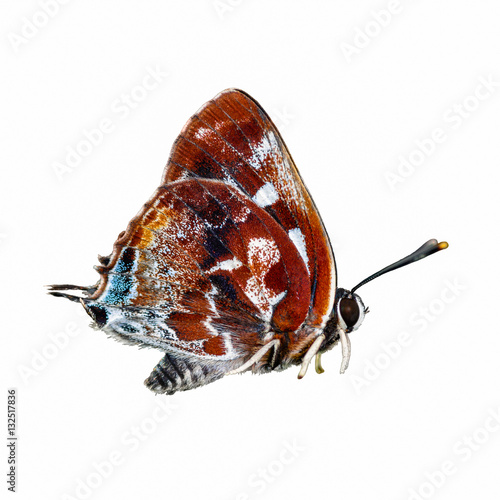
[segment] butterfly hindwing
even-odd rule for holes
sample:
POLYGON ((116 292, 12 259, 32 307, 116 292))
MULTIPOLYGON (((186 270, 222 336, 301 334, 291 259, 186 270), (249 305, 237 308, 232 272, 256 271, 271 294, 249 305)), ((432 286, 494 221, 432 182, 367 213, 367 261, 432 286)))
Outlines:
POLYGON ((310 301, 308 272, 296 248, 276 221, 237 189, 217 181, 193 179, 169 183, 161 187, 117 241, 108 265, 100 267, 101 278, 99 287, 93 295, 84 301, 87 310, 95 319, 99 327, 124 340, 150 345, 178 355, 189 355, 222 361, 241 359, 264 343, 268 332, 297 329, 307 316, 310 301))

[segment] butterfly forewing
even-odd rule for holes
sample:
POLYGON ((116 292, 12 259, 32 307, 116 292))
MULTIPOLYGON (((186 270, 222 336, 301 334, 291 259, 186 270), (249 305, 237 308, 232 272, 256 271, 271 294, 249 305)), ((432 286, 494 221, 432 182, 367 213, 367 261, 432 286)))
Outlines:
POLYGON ((309 314, 307 320, 308 326, 323 327, 332 310, 336 285, 335 263, 327 235, 315 206, 279 133, 269 117, 256 101, 242 91, 232 89, 223 92, 207 103, 189 120, 174 145, 163 178, 165 184, 176 180, 194 177, 216 179, 237 187, 278 222, 296 247, 309 272, 311 297, 309 314))

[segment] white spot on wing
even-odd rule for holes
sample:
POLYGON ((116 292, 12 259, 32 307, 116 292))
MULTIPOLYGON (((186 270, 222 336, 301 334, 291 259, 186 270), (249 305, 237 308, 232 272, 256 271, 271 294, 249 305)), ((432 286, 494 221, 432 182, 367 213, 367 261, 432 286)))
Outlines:
POLYGON ((265 281, 266 276, 269 271, 280 259, 281 255, 274 239, 260 238, 252 238, 249 243, 248 248, 248 259, 252 270, 254 274, 247 282, 244 291, 247 296, 260 310, 265 321, 270 321, 273 313, 273 307, 282 300, 287 291, 280 291, 278 292, 267 287, 265 281))
POLYGON ((274 307, 276 305, 285 297, 286 293, 286 291, 285 291, 269 299, 269 301, 270 305, 274 307))
POLYGON ((258 206, 263 208, 271 205, 278 200, 279 196, 274 187, 272 183, 268 182, 262 186, 255 194, 252 199, 258 206))
POLYGON ((269 141, 265 135, 260 142, 256 145, 252 147, 252 156, 249 160, 250 165, 256 170, 258 170, 262 167, 266 160, 269 154, 270 148, 269 141))
POLYGON ((308 257, 305 243, 305 239, 303 234, 300 228, 295 228, 288 231, 288 235, 292 242, 293 242, 302 258, 308 267, 308 257))
POLYGON ((230 260, 226 260, 218 263, 214 266, 207 272, 212 273, 219 270, 224 270, 231 271, 239 268, 243 265, 242 264, 237 258, 234 258, 230 260))
POLYGON ((198 139, 202 139, 206 137, 211 131, 210 129, 204 127, 201 127, 195 132, 194 136, 198 139))
POLYGON ((249 243, 248 250, 248 256, 250 261, 253 265, 267 270, 279 261, 280 255, 277 245, 273 239, 259 238, 252 238, 249 243))

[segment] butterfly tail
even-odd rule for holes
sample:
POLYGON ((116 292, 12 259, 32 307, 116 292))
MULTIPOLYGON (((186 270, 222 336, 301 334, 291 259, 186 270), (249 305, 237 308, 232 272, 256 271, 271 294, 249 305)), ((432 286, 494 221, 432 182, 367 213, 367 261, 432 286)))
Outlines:
POLYGON ((49 294, 56 297, 62 297, 75 302, 80 302, 81 297, 79 296, 66 293, 62 293, 62 291, 73 290, 77 290, 82 291, 85 296, 89 296, 93 294, 96 290, 96 286, 84 286, 65 284, 58 285, 48 285, 49 294))

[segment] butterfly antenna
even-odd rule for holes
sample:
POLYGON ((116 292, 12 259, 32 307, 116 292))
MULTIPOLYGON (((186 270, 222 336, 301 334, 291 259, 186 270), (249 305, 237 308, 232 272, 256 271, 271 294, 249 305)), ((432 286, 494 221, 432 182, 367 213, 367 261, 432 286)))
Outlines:
POLYGON ((386 267, 367 278, 362 281, 350 291, 353 292, 362 286, 376 278, 391 271, 395 270, 422 259, 431 255, 441 250, 448 248, 448 242, 439 242, 435 239, 431 239, 411 254, 396 262, 386 267))

